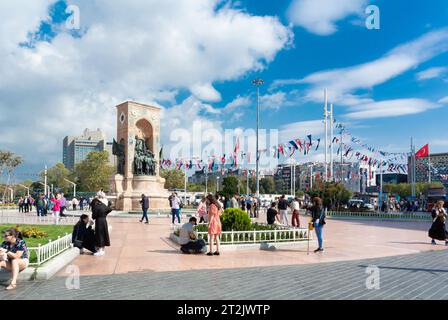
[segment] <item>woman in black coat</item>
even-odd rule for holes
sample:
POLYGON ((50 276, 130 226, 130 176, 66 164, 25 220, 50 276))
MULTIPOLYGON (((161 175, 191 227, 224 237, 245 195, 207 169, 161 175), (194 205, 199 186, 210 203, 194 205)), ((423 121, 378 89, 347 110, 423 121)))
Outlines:
POLYGON ((72 242, 74 246, 79 248, 82 255, 84 252, 84 248, 94 253, 96 252, 95 245, 95 237, 94 232, 91 225, 93 224, 89 218, 87 214, 82 214, 78 223, 74 227, 72 235, 72 242))
POLYGON ((439 201, 436 206, 432 211, 432 215, 433 221, 432 225, 428 233, 429 237, 432 238, 432 244, 436 245, 435 239, 445 241, 445 243, 448 247, 448 233, 446 229, 446 224, 447 214, 443 206, 445 201, 439 201))
POLYGON ((108 226, 106 218, 107 216, 112 210, 110 206, 106 206, 103 202, 96 198, 92 202, 92 217, 95 221, 95 245, 99 250, 93 255, 100 256, 104 255, 104 246, 110 246, 110 240, 108 230, 108 226))

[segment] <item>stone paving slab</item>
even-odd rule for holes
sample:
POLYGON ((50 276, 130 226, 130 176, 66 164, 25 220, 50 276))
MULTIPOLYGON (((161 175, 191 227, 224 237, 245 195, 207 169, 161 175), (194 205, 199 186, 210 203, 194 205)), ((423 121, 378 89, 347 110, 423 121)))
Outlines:
POLYGON ((100 300, 104 299, 173 300, 194 300, 198 299, 213 300, 233 299, 238 300, 307 300, 322 299, 341 300, 345 299, 356 300, 405 299, 425 300, 429 299, 439 300, 447 298, 448 284, 448 250, 443 250, 409 255, 351 261, 302 265, 280 266, 253 268, 213 269, 166 272, 144 272, 97 276, 81 276, 79 289, 66 289, 67 277, 57 277, 45 282, 40 281, 21 283, 15 292, 0 291, 0 299, 49 299, 53 300, 70 299, 89 299, 100 300), (379 267, 379 277, 380 289, 366 289, 367 276, 366 267, 371 265, 379 267))

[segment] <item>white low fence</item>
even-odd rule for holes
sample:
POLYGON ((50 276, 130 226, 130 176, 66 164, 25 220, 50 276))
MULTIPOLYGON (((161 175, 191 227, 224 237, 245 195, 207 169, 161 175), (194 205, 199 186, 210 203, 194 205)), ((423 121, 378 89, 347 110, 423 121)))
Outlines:
POLYGON ((68 249, 72 247, 72 234, 67 234, 62 237, 58 237, 58 239, 53 241, 51 239, 48 244, 42 245, 37 246, 39 247, 32 247, 28 248, 30 255, 30 259, 32 254, 33 255, 37 256, 37 261, 29 264, 32 266, 38 266, 58 255, 68 249))
MULTIPOLYGON (((311 234, 307 228, 289 228, 287 229, 263 230, 241 231, 225 231, 221 233, 220 240, 221 244, 239 244, 262 243, 296 242, 305 241, 309 239, 312 240, 312 232, 311 234)), ((196 232, 197 238, 202 238, 208 244, 208 232, 196 232)))
POLYGON ((378 212, 346 212, 328 211, 327 214, 328 217, 343 218, 366 218, 382 220, 393 220, 426 221, 431 221, 432 217, 430 213, 420 212, 394 212, 390 213, 378 212))

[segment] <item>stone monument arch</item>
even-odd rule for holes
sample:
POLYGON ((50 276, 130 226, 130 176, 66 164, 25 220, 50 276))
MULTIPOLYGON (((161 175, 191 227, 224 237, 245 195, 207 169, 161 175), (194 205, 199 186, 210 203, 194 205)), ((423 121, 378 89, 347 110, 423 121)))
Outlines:
POLYGON ((129 211, 130 210, 141 210, 141 206, 139 202, 141 198, 141 193, 147 195, 150 199, 150 208, 155 209, 169 209, 168 197, 169 193, 164 187, 165 180, 159 176, 159 168, 160 108, 156 107, 128 101, 117 106, 117 136, 114 140, 113 151, 117 158, 117 174, 111 178, 111 189, 115 198, 115 206, 117 210, 129 211))

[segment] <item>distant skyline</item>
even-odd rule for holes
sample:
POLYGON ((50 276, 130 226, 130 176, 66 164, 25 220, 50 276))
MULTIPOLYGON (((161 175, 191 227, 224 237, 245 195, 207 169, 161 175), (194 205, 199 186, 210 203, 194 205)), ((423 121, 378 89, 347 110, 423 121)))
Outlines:
MULTIPOLYGON (((448 5, 445 0, 420 1, 316 0, 261 1, 175 0, 155 2, 109 0, 69 1, 79 9, 79 29, 67 30, 67 2, 51 0, 18 0, 0 2, 0 148, 23 155, 25 162, 17 171, 16 179, 20 181, 40 172, 46 164, 50 166, 62 161, 62 141, 65 136, 78 135, 84 128, 103 129, 109 142, 116 134, 116 104, 129 100, 162 107, 161 143, 167 155, 174 142, 169 138, 173 127, 192 131, 192 120, 201 120, 204 128, 245 130, 255 127, 255 90, 250 81, 260 76, 266 82, 261 88, 261 129, 279 129, 279 143, 312 132, 316 138, 323 136, 322 114, 323 89, 328 88, 329 102, 334 104, 335 118, 366 143, 390 152, 408 152, 412 135, 417 149, 429 142, 430 153, 448 152, 448 141, 443 122, 448 116, 448 5), (380 30, 368 30, 365 25, 367 5, 376 5, 380 10, 380 30)), ((302 162, 323 159, 322 148, 319 153, 298 159, 302 162)))

